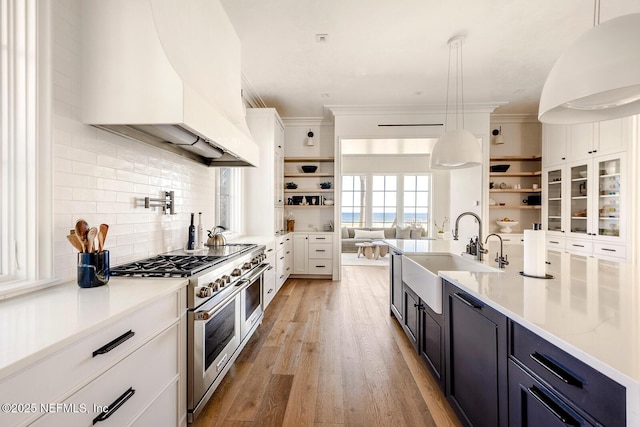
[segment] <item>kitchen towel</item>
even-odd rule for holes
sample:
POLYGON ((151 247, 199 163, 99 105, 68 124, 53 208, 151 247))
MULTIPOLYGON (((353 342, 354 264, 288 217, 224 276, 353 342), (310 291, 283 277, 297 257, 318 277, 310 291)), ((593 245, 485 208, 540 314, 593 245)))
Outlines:
POLYGON ((524 230, 524 261, 523 266, 525 275, 530 276, 544 278, 546 273, 545 252, 545 233, 538 224, 534 224, 534 230, 524 230))

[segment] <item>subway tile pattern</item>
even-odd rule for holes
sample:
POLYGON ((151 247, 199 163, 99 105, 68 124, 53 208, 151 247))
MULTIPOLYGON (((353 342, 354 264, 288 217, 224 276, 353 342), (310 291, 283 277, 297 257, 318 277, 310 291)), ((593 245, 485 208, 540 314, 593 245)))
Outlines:
POLYGON ((179 248, 185 245, 191 212, 203 212, 203 226, 209 230, 214 224, 215 170, 148 145, 127 139, 81 123, 80 116, 80 0, 59 0, 54 3, 53 72, 54 121, 53 137, 54 143, 54 177, 53 181, 54 207, 54 275, 63 279, 74 279, 76 274, 76 252, 65 239, 77 218, 83 218, 93 225, 108 223, 110 228, 105 248, 111 251, 111 263, 115 265, 179 248), (160 208, 145 209, 142 202, 145 196, 160 198, 163 191, 175 191, 177 215, 164 215, 160 208))

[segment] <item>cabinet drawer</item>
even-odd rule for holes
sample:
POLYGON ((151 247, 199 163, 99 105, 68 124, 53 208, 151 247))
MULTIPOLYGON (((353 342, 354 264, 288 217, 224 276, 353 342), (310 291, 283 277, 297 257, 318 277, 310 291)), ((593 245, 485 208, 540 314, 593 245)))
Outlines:
POLYGON ((333 242, 333 236, 330 234, 324 234, 320 235, 309 235, 309 243, 329 243, 329 244, 333 242))
POLYGON ((309 274, 332 274, 332 261, 329 259, 309 259, 309 263, 308 270, 309 274))
MULTIPOLYGON (((60 402, 74 389, 104 371, 146 341, 152 336, 177 321, 180 315, 179 294, 176 292, 141 309, 137 312, 97 331, 91 335, 66 347, 43 360, 36 362, 25 370, 8 378, 0 384, 0 402, 60 402), (93 354, 98 351, 104 351, 104 354, 93 354)), ((12 425, 28 418, 28 414, 0 414, 0 425, 12 425), (7 423, 5 423, 5 416, 10 416, 7 423)))
MULTIPOLYGON (((63 402, 66 407, 80 409, 75 412, 60 411, 56 413, 51 413, 37 420, 34 426, 49 426, 53 425, 76 426, 91 425, 106 407, 122 402, 118 408, 111 411, 109 418, 99 422, 98 426, 121 426, 128 425, 154 401, 171 382, 176 382, 178 373, 178 324, 176 324, 152 340, 63 402), (81 411, 84 405, 86 412, 81 411)), ((177 407, 177 399, 170 404, 173 408, 177 407)), ((177 421, 174 415, 171 425, 177 421)), ((175 409, 167 412, 175 413, 175 409)))
POLYGON ((309 258, 313 258, 330 259, 332 258, 332 244, 328 243, 309 243, 309 255, 308 253, 309 258))
POLYGON ((620 259, 626 259, 626 246, 597 242, 593 242, 593 251, 596 256, 619 258, 620 259))
POLYGON ((546 247, 549 248, 554 248, 560 250, 564 249, 565 247, 566 242, 564 238, 558 237, 553 237, 547 236, 546 239, 546 247))
POLYGON ((582 253, 591 254, 593 250, 593 243, 589 241, 580 240, 574 239, 567 239, 565 248, 567 252, 573 253, 577 253, 584 254, 582 253))
POLYGON ((510 356, 522 364, 558 392, 604 425, 625 425, 626 415, 626 391, 624 387, 525 328, 511 321, 510 356))
POLYGON ((268 256, 272 254, 275 254, 276 248, 276 242, 277 241, 273 240, 266 243, 265 248, 265 254, 268 256))

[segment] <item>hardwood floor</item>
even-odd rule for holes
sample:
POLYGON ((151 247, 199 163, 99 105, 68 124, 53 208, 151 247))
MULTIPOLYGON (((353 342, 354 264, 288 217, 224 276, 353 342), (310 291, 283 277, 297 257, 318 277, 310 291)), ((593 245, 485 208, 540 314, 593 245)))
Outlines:
POLYGON ((228 426, 455 426, 460 425, 437 385, 425 368, 395 318, 389 315, 388 267, 344 266, 342 281, 289 279, 267 309, 264 319, 195 423, 195 427, 228 426))

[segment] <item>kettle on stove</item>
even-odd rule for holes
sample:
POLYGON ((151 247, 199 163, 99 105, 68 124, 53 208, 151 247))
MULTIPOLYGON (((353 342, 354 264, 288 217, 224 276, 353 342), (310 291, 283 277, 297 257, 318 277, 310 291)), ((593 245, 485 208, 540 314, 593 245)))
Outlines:
POLYGON ((227 229, 220 225, 215 227, 211 230, 208 230, 208 235, 209 237, 207 241, 206 245, 215 247, 219 246, 223 246, 226 244, 226 240, 222 232, 227 229))

